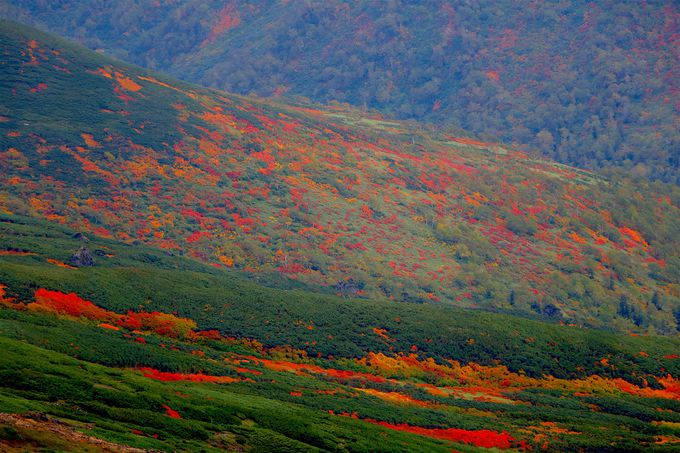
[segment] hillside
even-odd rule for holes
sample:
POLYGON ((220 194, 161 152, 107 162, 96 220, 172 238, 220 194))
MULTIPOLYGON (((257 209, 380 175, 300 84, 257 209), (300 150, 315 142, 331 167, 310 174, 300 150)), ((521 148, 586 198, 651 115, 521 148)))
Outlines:
POLYGON ((622 331, 676 333, 680 316, 678 239, 680 235, 680 191, 676 186, 604 179, 584 171, 541 160, 509 148, 430 130, 418 124, 392 121, 341 108, 321 110, 311 105, 285 105, 211 91, 177 82, 110 59, 22 26, 2 21, 0 81, 0 171, 2 211, 39 217, 101 236, 148 244, 221 267, 264 276, 278 274, 347 297, 361 297, 477 308, 622 331))
POLYGON ((185 80, 243 94, 305 96, 318 101, 337 101, 380 110, 391 116, 427 120, 500 139, 533 153, 538 152, 565 163, 588 169, 624 169, 626 173, 680 183, 680 137, 677 126, 680 113, 680 12, 677 2, 661 0, 634 2, 568 0, 557 2, 515 1, 433 2, 325 0, 282 2, 272 0, 184 1, 129 0, 108 2, 1 0, 0 15, 25 21, 81 41, 86 45, 131 62, 170 73, 185 80))
POLYGON ((0 217, 0 250, 7 251, 0 258, 0 448, 4 451, 148 448, 163 451, 400 451, 484 451, 490 448, 517 451, 627 450, 672 451, 680 441, 679 422, 678 339, 619 335, 454 308, 363 300, 349 301, 332 296, 269 288, 192 260, 168 255, 162 250, 91 236, 86 240, 74 231, 53 223, 14 215, 0 217), (96 256, 96 266, 76 268, 67 264, 70 254, 84 245, 96 256))
POLYGON ((680 190, 677 186, 604 177, 533 157, 510 148, 408 122, 391 121, 344 107, 323 108, 304 102, 286 104, 200 88, 114 60, 23 25, 0 20, 0 446, 1 451, 402 452, 567 451, 675 451, 680 443, 680 284, 680 190))

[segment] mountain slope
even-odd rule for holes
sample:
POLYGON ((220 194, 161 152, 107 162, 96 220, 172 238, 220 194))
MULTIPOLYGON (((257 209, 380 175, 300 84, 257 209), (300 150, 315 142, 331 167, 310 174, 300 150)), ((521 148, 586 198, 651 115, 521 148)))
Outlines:
POLYGON ((389 121, 340 108, 322 110, 308 105, 283 105, 196 88, 110 59, 22 26, 2 21, 0 134, 1 210, 46 218, 81 230, 130 242, 139 241, 226 267, 253 273, 277 272, 310 285, 330 288, 341 296, 377 298, 476 307, 612 329, 675 333, 678 325, 680 259, 678 252, 680 191, 674 186, 602 179, 587 172, 536 159, 518 151, 428 129, 418 124, 389 121))
POLYGON ((605 179, 496 145, 337 108, 321 110, 309 104, 282 105, 197 88, 112 60, 21 25, 0 21, 0 349, 0 451, 82 450, 87 451, 407 451, 675 451, 680 441, 679 339, 640 333, 674 333, 677 312, 678 187, 605 179), (641 332, 629 335, 559 324, 573 319, 608 328, 641 332), (456 305, 547 317, 549 322, 460 307, 456 305))
POLYGON ((266 288, 190 259, 168 256, 164 251, 93 236, 87 241, 68 227, 14 215, 0 217, 0 250, 16 249, 0 256, 0 446, 4 450, 98 448, 148 448, 164 451, 235 450, 268 451, 418 451, 483 451, 487 448, 564 451, 634 450, 643 445, 651 451, 672 451, 680 440, 678 429, 678 339, 648 336, 625 336, 454 308, 347 299, 266 288), (62 261, 84 244, 97 256, 94 267, 73 268, 62 261))
POLYGON ((591 2, 572 0, 559 2, 511 1, 455 2, 367 1, 344 2, 333 0, 294 2, 235 0, 229 2, 192 0, 180 2, 126 0, 103 5, 76 1, 0 0, 0 12, 77 39, 90 47, 148 67, 164 70, 187 80, 240 93, 304 95, 316 100, 333 100, 380 109, 398 117, 433 120, 494 137, 584 168, 623 168, 636 174, 678 183, 680 150, 677 122, 680 115, 678 33, 680 29, 680 11, 676 2, 591 2))

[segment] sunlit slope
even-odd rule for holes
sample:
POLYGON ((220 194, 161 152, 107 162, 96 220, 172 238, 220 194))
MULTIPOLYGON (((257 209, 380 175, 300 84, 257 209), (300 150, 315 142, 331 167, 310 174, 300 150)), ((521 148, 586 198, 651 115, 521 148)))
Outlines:
POLYGON ((119 451, 125 446, 166 451, 318 451, 487 451, 488 447, 506 450, 592 451, 623 450, 675 451, 680 440, 677 424, 680 396, 678 338, 616 334, 452 307, 367 300, 349 300, 314 293, 267 288, 220 269, 140 244, 127 244, 89 234, 88 241, 71 229, 42 220, 4 214, 0 218, 0 410, 0 450, 7 451, 88 449, 94 445, 119 451), (84 246, 95 256, 95 266, 78 268, 68 264, 71 253, 84 246))
POLYGON ((0 210, 45 218, 79 230, 130 242, 139 241, 218 266, 255 274, 276 272, 348 297, 368 297, 482 308, 612 329, 675 333, 680 315, 678 295, 680 218, 678 188, 605 180, 569 167, 540 160, 501 146, 443 134, 412 123, 387 121, 342 108, 321 110, 309 105, 282 105, 200 89, 113 60, 23 26, 2 21, 0 76, 0 210))
MULTIPOLYGON (((3 297, 20 302, 31 301, 40 289, 76 294, 75 307, 82 298, 101 308, 92 311, 91 319, 115 324, 116 320, 101 311, 125 313, 129 310, 170 313, 193 320, 197 330, 216 330, 229 337, 255 339, 268 348, 290 346, 312 357, 360 358, 375 353, 390 355, 415 353, 441 362, 451 360, 484 365, 502 364, 512 371, 539 378, 546 374, 562 378, 582 378, 594 374, 610 377, 620 377, 639 384, 645 376, 650 382, 669 373, 677 375, 680 361, 673 359, 678 339, 652 336, 629 336, 529 320, 507 315, 428 304, 397 304, 389 301, 349 300, 298 289, 273 288, 183 257, 169 256, 162 250, 91 236, 85 244, 73 230, 44 221, 14 216, 0 216, 0 283, 3 287, 3 297), (74 267, 69 264, 69 257, 84 244, 96 259, 93 267, 74 267)), ((74 314, 66 310, 56 310, 63 314, 74 314)))

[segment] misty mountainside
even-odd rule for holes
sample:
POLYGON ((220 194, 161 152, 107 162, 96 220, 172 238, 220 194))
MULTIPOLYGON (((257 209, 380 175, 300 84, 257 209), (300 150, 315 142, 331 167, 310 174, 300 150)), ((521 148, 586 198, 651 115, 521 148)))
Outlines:
POLYGON ((392 117, 426 120, 504 142, 532 153, 538 152, 564 163, 588 169, 614 169, 678 184, 680 161, 679 121, 680 107, 680 11, 677 2, 658 0, 642 2, 533 1, 428 1, 322 0, 285 2, 273 0, 197 1, 126 0, 114 2, 4 0, 0 2, 0 15, 32 24, 75 39, 93 49, 200 84, 242 94, 304 96, 317 101, 338 101, 365 108, 377 109, 392 117))

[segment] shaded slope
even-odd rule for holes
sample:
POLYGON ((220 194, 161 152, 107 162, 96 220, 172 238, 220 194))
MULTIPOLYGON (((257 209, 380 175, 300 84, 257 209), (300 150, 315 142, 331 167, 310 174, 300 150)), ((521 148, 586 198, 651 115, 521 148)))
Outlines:
POLYGON ((677 187, 604 180, 583 171, 535 159, 515 150, 428 130, 416 124, 388 121, 343 109, 320 110, 308 105, 286 106, 199 89, 109 59, 19 25, 2 22, 0 88, 3 92, 0 122, 1 209, 45 218, 86 231, 127 241, 139 241, 197 258, 219 267, 236 268, 250 273, 277 272, 309 284, 324 286, 347 297, 366 296, 484 308, 610 328, 676 332, 678 311, 677 280, 680 275, 678 193, 677 187))
POLYGON ((130 0, 101 5, 72 1, 6 1, 0 3, 3 13, 78 39, 89 47, 199 83, 241 93, 302 95, 318 100, 336 100, 379 109, 402 118, 425 118, 497 137, 583 168, 623 168, 636 174, 678 183, 680 143, 678 133, 680 62, 679 47, 680 11, 673 1, 630 2, 569 0, 557 3, 532 1, 432 2, 321 1, 289 2, 240 0, 167 2, 130 0))

